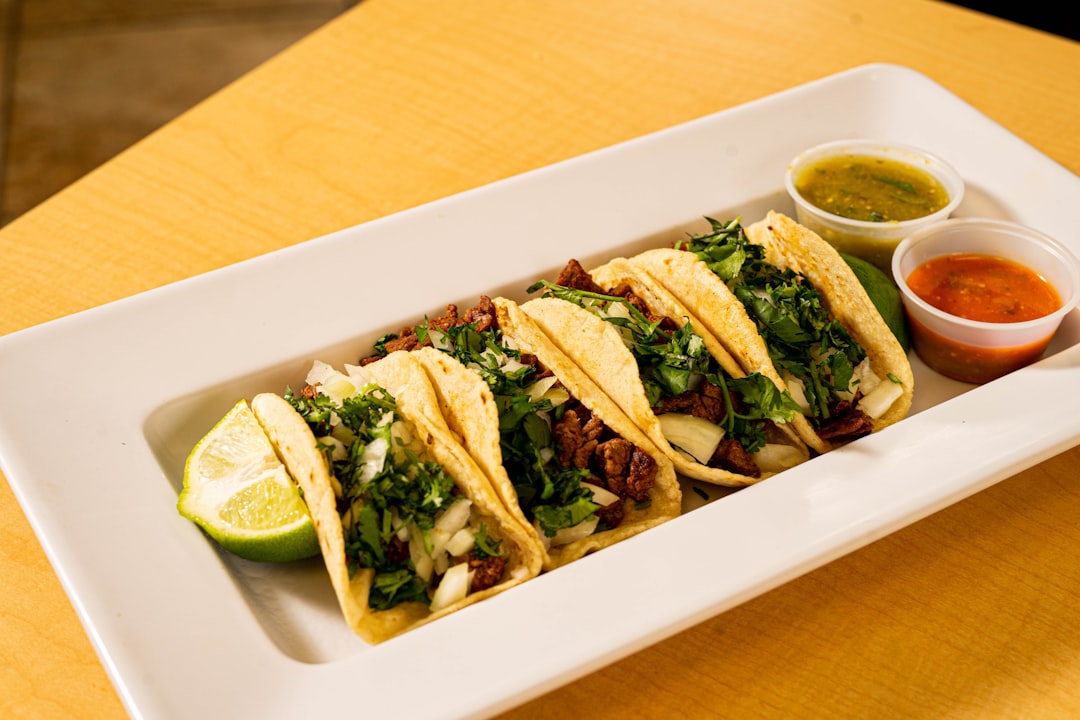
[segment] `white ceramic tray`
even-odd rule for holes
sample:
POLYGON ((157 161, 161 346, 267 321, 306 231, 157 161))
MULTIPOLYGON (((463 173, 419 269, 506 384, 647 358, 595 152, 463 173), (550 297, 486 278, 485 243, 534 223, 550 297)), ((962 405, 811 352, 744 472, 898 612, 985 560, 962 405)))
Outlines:
POLYGON ((691 510, 676 520, 380 646, 364 646, 342 622, 320 559, 282 567, 247 563, 220 552, 174 510, 184 458, 194 443, 238 398, 300 382, 311 360, 352 361, 380 334, 485 293, 521 298, 531 280, 552 276, 571 256, 588 263, 668 242, 704 225, 703 217, 757 219, 771 208, 793 213, 781 187, 786 162, 799 151, 823 140, 864 135, 921 146, 949 160, 968 181, 968 194, 958 214, 1006 217, 1034 225, 1080 251, 1074 208, 1080 201, 1080 180, 925 77, 899 66, 865 66, 645 137, 309 242, 113 304, 0 338, 0 456, 3 468, 131 715, 149 718, 335 717, 361 702, 365 716, 432 717, 484 716, 506 709, 745 601, 1080 442, 1080 414, 1054 397, 1080 383, 1080 314, 1069 315, 1045 361, 975 390, 937 376, 914 360, 918 388, 911 418, 762 483, 691 510))

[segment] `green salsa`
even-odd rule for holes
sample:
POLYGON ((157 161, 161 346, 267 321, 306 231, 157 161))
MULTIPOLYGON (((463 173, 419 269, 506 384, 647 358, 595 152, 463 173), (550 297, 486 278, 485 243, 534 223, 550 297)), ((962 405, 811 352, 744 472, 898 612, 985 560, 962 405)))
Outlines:
POLYGON ((827 158, 812 164, 800 173, 795 182, 796 191, 811 204, 832 214, 856 220, 875 222, 897 222, 923 217, 944 208, 949 202, 948 192, 943 185, 927 172, 906 163, 882 157, 849 155, 827 158))

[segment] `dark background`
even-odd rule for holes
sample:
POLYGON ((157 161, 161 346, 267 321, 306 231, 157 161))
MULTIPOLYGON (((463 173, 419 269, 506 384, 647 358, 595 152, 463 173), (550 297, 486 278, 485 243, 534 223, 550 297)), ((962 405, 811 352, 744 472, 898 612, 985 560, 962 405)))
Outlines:
POLYGON ((1070 11, 1070 3, 1058 1, 1052 2, 1045 2, 1038 0, 1015 0, 1011 2, 952 2, 952 4, 968 8, 1075 40, 1080 40, 1080 21, 1077 16, 1075 7, 1070 11))

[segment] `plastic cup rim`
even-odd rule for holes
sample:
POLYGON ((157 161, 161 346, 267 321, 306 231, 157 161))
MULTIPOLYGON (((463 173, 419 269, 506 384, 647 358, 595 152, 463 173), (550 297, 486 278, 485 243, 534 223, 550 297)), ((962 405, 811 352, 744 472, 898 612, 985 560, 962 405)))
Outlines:
MULTIPOLYGON (((789 162, 785 174, 785 187, 790 197, 807 211, 823 220, 873 234, 886 230, 891 234, 948 217, 962 202, 965 191, 965 185, 961 176, 951 165, 935 154, 915 146, 864 138, 853 138, 828 141, 804 150, 789 162), (867 148, 880 151, 887 156, 892 150, 928 160, 927 171, 946 186, 950 193, 950 201, 945 207, 927 216, 900 221, 876 222, 848 218, 822 209, 807 201, 795 187, 795 173, 806 162, 836 154, 836 150, 845 149, 849 155, 867 152, 867 148)), ((914 166, 912 162, 904 161, 914 166)))
POLYGON ((1017 333, 1044 325, 1052 325, 1056 328, 1061 319, 1080 303, 1080 261, 1066 246, 1050 236, 1029 226, 1008 220, 972 217, 947 219, 916 231, 898 244, 892 258, 892 275, 900 290, 905 302, 909 301, 921 310, 942 321, 973 330, 1017 333), (1012 323, 999 323, 969 319, 954 315, 932 305, 921 298, 910 289, 900 268, 904 255, 913 246, 940 232, 949 228, 982 225, 1021 233, 1029 241, 1047 247, 1066 268, 1072 282, 1072 291, 1068 297, 1062 297, 1062 305, 1056 310, 1038 318, 1012 323))

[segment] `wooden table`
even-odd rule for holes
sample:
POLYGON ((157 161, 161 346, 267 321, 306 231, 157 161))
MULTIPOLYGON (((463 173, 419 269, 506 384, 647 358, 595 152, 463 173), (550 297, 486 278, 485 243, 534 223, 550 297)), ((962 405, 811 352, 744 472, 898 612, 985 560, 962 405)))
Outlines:
MULTIPOLYGON (((368 0, 1 231, 0 334, 15 331, 707 114, 861 64, 886 60, 928 75, 1072 171, 1080 172, 1080 45, 943 4, 918 0, 547 0, 543 2, 368 0)), ((678 713, 699 717, 1060 717, 1080 710, 1080 450, 1075 448, 929 518, 692 629, 516 709, 511 717, 655 717, 678 713)), ((123 708, 6 482, 0 495, 0 717, 122 717, 123 708)))

